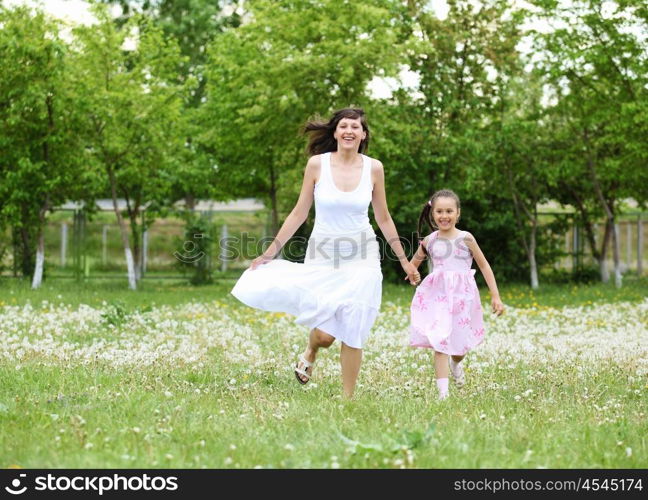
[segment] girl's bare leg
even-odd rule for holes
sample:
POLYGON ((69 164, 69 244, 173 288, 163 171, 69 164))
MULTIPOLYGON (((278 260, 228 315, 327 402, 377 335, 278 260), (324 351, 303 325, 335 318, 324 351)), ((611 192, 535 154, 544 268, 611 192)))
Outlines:
POLYGON ((435 368, 435 375, 437 379, 448 378, 449 373, 448 358, 447 354, 435 351, 435 358, 434 362, 435 368))

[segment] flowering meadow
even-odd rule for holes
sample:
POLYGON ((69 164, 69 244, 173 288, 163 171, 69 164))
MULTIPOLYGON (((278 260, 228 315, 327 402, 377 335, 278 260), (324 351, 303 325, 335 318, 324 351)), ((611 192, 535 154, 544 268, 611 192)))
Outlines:
POLYGON ((506 314, 498 318, 485 313, 486 340, 466 357, 467 384, 459 390, 452 386, 449 400, 437 401, 430 351, 407 346, 411 287, 386 286, 381 312, 366 350, 355 399, 346 402, 341 396, 339 346, 320 351, 311 382, 301 387, 291 370, 305 346, 307 331, 286 315, 265 313, 244 307, 228 294, 229 284, 201 289, 167 285, 149 293, 118 291, 105 294, 53 285, 37 296, 15 284, 3 287, 0 298, 0 466, 39 468, 405 468, 635 468, 648 466, 648 301, 644 290, 619 301, 614 288, 580 288, 570 295, 568 286, 545 296, 529 294, 523 287, 503 289, 506 314))

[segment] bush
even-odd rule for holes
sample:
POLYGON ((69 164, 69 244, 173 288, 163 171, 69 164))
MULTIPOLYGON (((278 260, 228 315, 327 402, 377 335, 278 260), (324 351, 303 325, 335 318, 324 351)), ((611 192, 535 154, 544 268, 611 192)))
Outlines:
POLYGON ((185 274, 191 273, 189 280, 192 285, 201 285, 213 283, 213 279, 211 265, 214 226, 209 218, 204 215, 198 215, 194 213, 188 213, 183 215, 186 221, 185 240, 181 243, 180 248, 173 254, 177 261, 178 268, 185 274))

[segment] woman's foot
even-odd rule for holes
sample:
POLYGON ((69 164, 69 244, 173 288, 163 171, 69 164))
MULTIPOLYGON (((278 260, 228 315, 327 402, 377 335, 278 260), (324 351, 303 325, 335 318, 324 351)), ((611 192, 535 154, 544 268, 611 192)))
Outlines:
POLYGON ((310 379, 312 375, 313 365, 315 360, 315 356, 313 352, 308 348, 305 353, 301 355, 297 364, 294 371, 297 379, 302 385, 307 383, 310 379))

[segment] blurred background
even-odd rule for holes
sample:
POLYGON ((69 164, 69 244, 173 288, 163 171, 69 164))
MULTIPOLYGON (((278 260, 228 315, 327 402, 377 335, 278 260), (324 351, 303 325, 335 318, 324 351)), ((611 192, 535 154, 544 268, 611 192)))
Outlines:
MULTIPOLYGON (((236 277, 272 238, 297 199, 307 158, 301 129, 307 120, 347 106, 361 106, 367 113, 371 136, 368 153, 385 164, 388 205, 399 232, 411 255, 419 213, 433 191, 450 187, 462 198, 462 228, 475 234, 499 281, 526 282, 533 288, 555 282, 610 281, 617 286, 644 273, 648 216, 648 9, 644 1, 459 1, 379 0, 215 1, 209 0, 84 2, 63 0, 40 2, 0 1, 0 279, 28 278, 36 289, 44 279, 126 279, 132 289, 142 280, 185 277, 196 285, 236 277)), ((302 260, 314 217, 314 211, 283 254, 283 259, 302 260)), ((388 281, 400 282, 400 267, 383 241, 383 271, 388 281)))

